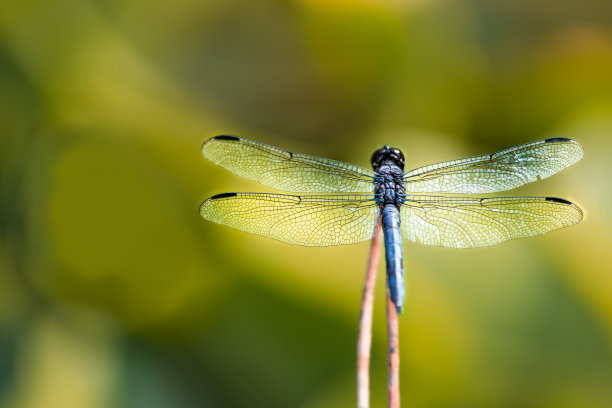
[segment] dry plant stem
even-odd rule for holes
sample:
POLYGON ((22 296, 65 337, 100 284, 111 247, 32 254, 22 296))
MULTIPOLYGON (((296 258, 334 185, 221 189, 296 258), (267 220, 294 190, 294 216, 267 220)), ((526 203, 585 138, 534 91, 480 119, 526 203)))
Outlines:
POLYGON ((400 408, 399 374, 399 339, 398 316, 396 308, 391 300, 388 286, 387 289, 387 300, 386 304, 388 333, 388 408, 400 408))
POLYGON ((372 323, 374 292, 377 270, 380 257, 382 235, 380 221, 380 219, 375 228, 375 233, 372 241, 368 264, 365 279, 361 305, 357 351, 357 398, 358 408, 369 408, 369 377, 370 355, 372 335, 372 323))

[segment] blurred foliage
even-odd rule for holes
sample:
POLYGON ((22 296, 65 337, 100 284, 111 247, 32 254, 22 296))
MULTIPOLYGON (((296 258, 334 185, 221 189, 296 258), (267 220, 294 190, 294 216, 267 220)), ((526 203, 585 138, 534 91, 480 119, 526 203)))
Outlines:
MULTIPOLYGON (((581 203, 588 217, 580 225, 542 237, 506 243, 497 247, 462 251, 405 244, 407 275, 407 311, 401 319, 401 379, 404 407, 520 407, 591 408, 612 406, 612 191, 609 179, 612 169, 612 7, 610 1, 444 0, 273 0, 253 1, 23 0, 0 3, 0 407, 144 407, 354 407, 354 370, 358 309, 368 244, 334 248, 301 248, 244 234, 201 220, 197 210, 200 202, 217 192, 263 190, 206 162, 198 150, 203 140, 220 133, 238 134, 292 150, 367 165, 371 152, 385 143, 404 149, 409 167, 487 152, 545 137, 571 137, 585 146, 584 161, 557 176, 508 194, 558 195, 581 203)), ((382 304, 384 283, 381 273, 378 282, 372 369, 373 407, 386 407, 385 323, 382 304)))

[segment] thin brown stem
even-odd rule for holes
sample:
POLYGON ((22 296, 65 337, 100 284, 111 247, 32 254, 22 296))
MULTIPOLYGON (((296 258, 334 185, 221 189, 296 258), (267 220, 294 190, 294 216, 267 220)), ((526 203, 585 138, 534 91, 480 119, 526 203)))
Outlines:
POLYGON ((390 297, 389 290, 387 286, 387 300, 386 304, 388 333, 388 408, 400 408, 399 372, 399 339, 398 316, 396 308, 390 297))
POLYGON ((380 257, 382 233, 381 235, 380 219, 375 228, 374 237, 372 241, 365 279, 360 312, 358 341, 357 348, 357 402, 358 408, 369 408, 369 378, 370 356, 372 336, 372 323, 374 292, 376 277, 380 257))

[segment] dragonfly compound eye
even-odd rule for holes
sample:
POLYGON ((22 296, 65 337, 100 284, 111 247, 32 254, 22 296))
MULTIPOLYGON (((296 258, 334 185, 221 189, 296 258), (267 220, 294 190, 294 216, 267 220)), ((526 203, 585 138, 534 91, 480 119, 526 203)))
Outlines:
POLYGON ((404 170, 405 160, 403 153, 399 149, 395 148, 390 149, 391 153, 391 157, 394 162, 399 166, 401 170, 404 170))
POLYGON ((403 153, 397 148, 392 148, 386 145, 384 147, 374 152, 371 159, 372 167, 376 172, 385 161, 390 161, 397 165, 403 170, 404 168, 405 161, 403 153))
POLYGON ((376 171, 382 164, 383 159, 386 155, 386 151, 388 148, 388 146, 383 147, 383 148, 376 150, 373 154, 371 158, 371 163, 374 170, 376 171))

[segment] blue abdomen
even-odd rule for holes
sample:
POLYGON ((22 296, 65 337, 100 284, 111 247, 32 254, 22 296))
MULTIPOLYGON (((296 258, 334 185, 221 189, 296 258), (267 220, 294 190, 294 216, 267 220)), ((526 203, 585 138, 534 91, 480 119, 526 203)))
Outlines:
POLYGON ((385 204, 382 210, 382 227, 384 235, 386 258, 386 266, 387 278, 391 299, 395 306, 399 314, 402 310, 405 292, 404 285, 403 255, 400 225, 399 208, 392 204, 385 204))

